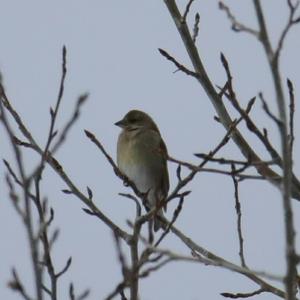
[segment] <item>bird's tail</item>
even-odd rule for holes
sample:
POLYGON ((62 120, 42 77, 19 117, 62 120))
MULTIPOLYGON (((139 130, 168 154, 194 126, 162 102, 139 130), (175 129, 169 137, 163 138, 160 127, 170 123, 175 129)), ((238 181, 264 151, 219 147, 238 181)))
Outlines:
POLYGON ((159 216, 158 218, 157 216, 155 217, 154 218, 154 231, 157 232, 161 227, 161 229, 165 229, 165 227, 166 227, 164 223, 159 220, 159 218, 160 217, 163 217, 163 213, 161 209, 157 214, 159 216))

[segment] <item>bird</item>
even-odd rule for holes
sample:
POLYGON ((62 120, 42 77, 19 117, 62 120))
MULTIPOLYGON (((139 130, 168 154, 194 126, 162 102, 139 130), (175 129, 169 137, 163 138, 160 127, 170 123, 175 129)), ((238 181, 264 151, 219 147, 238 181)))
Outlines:
POLYGON ((120 171, 132 181, 140 192, 146 194, 146 202, 150 209, 154 207, 161 207, 154 218, 154 230, 155 232, 164 227, 157 217, 157 215, 162 217, 163 213, 162 206, 166 212, 166 203, 164 203, 167 197, 169 189, 169 177, 167 165, 167 160, 168 154, 166 145, 162 138, 158 127, 151 117, 145 112, 138 110, 131 110, 119 121, 114 124, 122 129, 118 137, 117 148, 117 164, 120 171))

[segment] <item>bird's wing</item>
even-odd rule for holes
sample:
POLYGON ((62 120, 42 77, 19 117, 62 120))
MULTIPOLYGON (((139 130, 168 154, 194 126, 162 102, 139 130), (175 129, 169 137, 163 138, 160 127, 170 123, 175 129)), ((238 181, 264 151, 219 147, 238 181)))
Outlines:
MULTIPOLYGON (((166 145, 161 137, 160 142, 160 146, 159 144, 161 154, 163 159, 163 175, 161 179, 161 187, 163 194, 164 195, 162 195, 164 199, 162 200, 164 201, 168 194, 169 188, 169 176, 168 172, 167 163, 168 153, 166 145)), ((165 212, 167 209, 167 203, 164 207, 165 212)))

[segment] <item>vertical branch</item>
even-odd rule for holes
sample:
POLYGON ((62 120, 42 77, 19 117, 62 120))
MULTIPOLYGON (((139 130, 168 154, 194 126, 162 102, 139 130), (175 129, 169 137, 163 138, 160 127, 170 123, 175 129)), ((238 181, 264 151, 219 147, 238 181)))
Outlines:
POLYGON ((51 288, 50 292, 51 300, 56 300, 57 298, 57 277, 56 277, 54 268, 51 255, 50 254, 50 244, 47 232, 47 230, 54 217, 54 213, 52 209, 51 210, 51 214, 49 222, 45 220, 45 212, 42 206, 41 200, 40 197, 40 188, 39 184, 41 176, 34 181, 35 185, 36 197, 35 202, 39 217, 39 222, 41 229, 40 239, 41 239, 43 247, 44 252, 43 263, 46 265, 47 271, 49 275, 51 284, 51 288))
POLYGON ((269 60, 272 60, 274 55, 273 51, 268 34, 264 17, 261 5, 260 0, 253 0, 257 17, 259 24, 260 30, 259 35, 259 39, 262 43, 265 49, 265 51, 269 60))
POLYGON ((57 279, 68 269, 70 262, 68 261, 64 270, 56 275, 50 253, 51 243, 54 241, 49 240, 47 231, 54 217, 54 213, 52 209, 50 211, 50 217, 48 221, 46 219, 46 207, 42 202, 40 194, 40 184, 42 173, 48 156, 48 152, 51 143, 56 134, 54 130, 56 119, 61 101, 63 96, 66 73, 66 48, 63 46, 62 57, 62 75, 56 104, 54 109, 50 109, 51 120, 50 127, 46 144, 44 151, 39 151, 41 155, 41 160, 38 167, 31 176, 26 176, 22 159, 22 154, 19 145, 22 145, 15 136, 6 118, 4 107, 12 113, 20 129, 30 142, 29 146, 36 146, 35 142, 31 135, 22 122, 20 117, 12 108, 6 96, 2 85, 0 82, 0 104, 1 118, 12 144, 15 154, 19 171, 20 180, 16 174, 14 177, 15 181, 20 185, 24 194, 25 209, 22 213, 22 218, 26 227, 30 246, 35 278, 37 299, 42 300, 44 291, 50 296, 52 300, 57 300, 57 279), (32 200, 35 205, 39 216, 39 227, 35 235, 34 230, 32 216, 32 200), (50 279, 52 289, 48 289, 43 283, 42 277, 43 273, 42 265, 46 266, 50 279), (34 181, 35 187, 35 196, 29 192, 31 181, 34 181), (39 253, 39 241, 42 241, 43 255, 39 253))
POLYGON ((139 230, 135 229, 135 232, 133 236, 133 240, 131 246, 130 244, 131 261, 132 265, 131 269, 130 284, 130 299, 133 300, 138 300, 138 291, 139 279, 138 272, 139 274, 139 269, 138 246, 138 242, 139 230))
POLYGON ((14 134, 12 130, 6 117, 5 111, 3 107, 4 89, 0 82, 0 105, 1 119, 4 126, 9 137, 10 142, 13 148, 17 163, 17 165, 23 188, 23 198, 25 203, 25 207, 24 222, 26 229, 30 248, 31 258, 33 266, 35 282, 36 300, 43 300, 42 285, 42 272, 41 268, 39 264, 40 259, 38 249, 38 239, 35 238, 34 233, 34 228, 32 223, 31 200, 29 196, 29 192, 30 182, 26 177, 23 163, 22 154, 20 150, 16 144, 14 138, 14 134))
POLYGON ((57 131, 54 131, 56 119, 58 114, 58 112, 63 95, 64 91, 64 84, 67 72, 66 63, 66 59, 67 51, 65 46, 63 46, 62 53, 62 72, 59 90, 57 99, 56 104, 54 110, 50 107, 50 114, 51 118, 50 127, 46 144, 45 148, 42 155, 41 154, 41 159, 40 166, 33 175, 39 178, 44 168, 45 162, 46 161, 51 142, 53 141, 53 139, 57 133, 57 131))
POLYGON ((294 299, 296 291, 295 289, 296 271, 295 234, 291 201, 291 189, 292 167, 290 145, 288 137, 287 124, 286 102, 285 99, 282 86, 282 82, 279 70, 279 55, 275 55, 271 45, 268 33, 266 28, 264 14, 261 5, 260 0, 253 0, 256 13, 260 29, 260 39, 265 50, 273 79, 276 96, 277 106, 279 113, 279 118, 282 125, 279 129, 280 131, 283 168, 283 183, 282 192, 285 226, 286 248, 286 259, 287 263, 286 280, 285 285, 286 283, 287 300, 294 299))
POLYGON ((46 144, 45 148, 41 156, 41 160, 40 165, 37 169, 33 174, 35 186, 36 194, 36 205, 39 217, 40 225, 42 230, 41 235, 41 239, 44 251, 44 262, 47 268, 48 273, 50 278, 51 286, 51 300, 57 300, 57 280, 58 276, 56 276, 50 253, 50 244, 47 232, 47 228, 50 224, 52 220, 54 215, 53 211, 51 211, 51 217, 50 222, 46 223, 45 218, 45 213, 42 208, 40 196, 40 182, 41 178, 44 168, 48 153, 51 143, 57 132, 54 131, 56 118, 57 118, 58 112, 63 95, 64 91, 64 84, 67 72, 66 63, 66 55, 67 53, 65 45, 62 50, 62 73, 61 77, 59 90, 56 103, 54 110, 50 107, 50 112, 51 118, 50 127, 46 144))
MULTIPOLYGON (((139 260, 139 251, 138 245, 139 247, 140 233, 143 225, 147 222, 151 222, 154 216, 160 208, 159 206, 150 210, 145 214, 136 218, 135 222, 133 226, 133 233, 130 242, 131 265, 131 269, 129 281, 130 293, 130 300, 138 300, 139 281, 140 275, 139 277, 139 272, 141 267, 146 261, 151 252, 145 251, 139 260)), ((165 203, 161 203, 161 207, 162 206, 165 203)))
POLYGON ((295 137, 294 132, 294 122, 295 104, 294 90, 293 83, 288 79, 287 78, 287 82, 289 93, 290 102, 289 107, 289 128, 290 146, 290 150, 291 162, 293 165, 293 149, 295 137))
POLYGON ((132 237, 130 241, 131 266, 130 279, 129 277, 130 296, 130 300, 138 300, 139 280, 139 274, 140 268, 144 261, 143 258, 139 259, 139 252, 138 245, 140 238, 140 234, 143 223, 144 224, 149 221, 150 222, 153 217, 156 212, 157 214, 157 208, 154 208, 145 214, 141 216, 137 216, 137 217, 133 226, 133 232, 132 237))
POLYGON ((232 169, 232 178, 234 185, 235 205, 236 212, 237 216, 237 228, 239 243, 239 254, 241 262, 242 267, 246 267, 246 264, 244 254, 244 249, 243 244, 244 246, 244 241, 242 233, 242 229, 241 222, 242 216, 241 207, 239 199, 238 181, 236 178, 235 173, 236 169, 234 164, 233 163, 231 167, 232 169))
POLYGON ((130 283, 130 300, 138 300, 139 278, 138 273, 139 275, 139 258, 138 245, 140 232, 142 224, 139 220, 140 220, 139 212, 137 210, 136 219, 136 220, 133 227, 133 232, 131 241, 130 245, 131 265, 131 270, 129 279, 130 283))

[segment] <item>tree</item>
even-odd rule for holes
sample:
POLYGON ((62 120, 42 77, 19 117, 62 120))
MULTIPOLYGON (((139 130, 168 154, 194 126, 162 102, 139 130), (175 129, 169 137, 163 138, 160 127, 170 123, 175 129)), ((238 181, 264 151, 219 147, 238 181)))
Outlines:
MULTIPOLYGON (((60 279, 69 269, 72 263, 71 257, 67 259, 65 264, 60 270, 54 263, 52 247, 58 236, 58 231, 52 229, 56 214, 49 201, 44 198, 42 184, 45 177, 46 168, 51 168, 67 187, 62 190, 66 197, 75 197, 84 205, 83 212, 109 228, 114 237, 114 244, 122 277, 113 290, 105 299, 117 297, 132 299, 144 298, 139 289, 141 279, 157 276, 157 272, 165 267, 171 262, 183 261, 203 265, 215 266, 232 271, 251 280, 259 287, 251 291, 241 291, 237 285, 235 293, 223 292, 222 296, 232 298, 252 297, 262 293, 271 293, 285 299, 296 299, 297 270, 298 258, 295 246, 295 229, 292 203, 300 199, 300 183, 293 171, 295 128, 295 97, 293 80, 285 79, 280 70, 280 60, 283 47, 287 34, 300 20, 297 14, 298 5, 287 0, 286 5, 290 15, 279 36, 278 42, 273 46, 262 6, 259 0, 253 0, 253 6, 258 22, 258 28, 248 27, 238 20, 227 5, 220 1, 219 8, 226 13, 234 31, 250 34, 261 44, 266 56, 274 87, 274 92, 278 114, 274 112, 269 100, 264 91, 253 94, 245 106, 235 88, 236 78, 229 61, 224 53, 220 55, 220 65, 223 69, 224 79, 220 84, 215 85, 209 76, 197 47, 201 33, 200 13, 196 13, 190 29, 188 23, 192 15, 192 6, 194 1, 190 0, 180 11, 175 1, 165 0, 166 7, 175 24, 192 65, 184 64, 166 49, 159 49, 160 54, 174 65, 177 71, 189 76, 200 84, 216 111, 215 121, 225 127, 225 134, 205 153, 196 153, 201 162, 193 163, 178 159, 170 155, 169 161, 177 166, 176 172, 177 182, 166 201, 173 205, 173 210, 168 219, 162 219, 166 226, 166 230, 155 235, 147 231, 147 224, 159 208, 146 211, 142 205, 145 196, 119 171, 111 155, 102 144, 96 133, 85 129, 85 136, 100 150, 117 176, 130 187, 130 192, 121 194, 127 201, 132 211, 132 201, 134 205, 134 216, 127 221, 127 227, 121 226, 106 214, 95 199, 95 190, 88 186, 83 190, 75 181, 55 154, 64 144, 78 118, 82 106, 88 98, 88 94, 79 95, 72 115, 58 131, 57 120, 63 100, 67 70, 67 49, 63 46, 62 57, 62 71, 59 90, 56 102, 50 110, 50 123, 44 147, 37 141, 13 105, 7 92, 1 83, 1 122, 14 154, 14 164, 5 160, 5 176, 11 202, 24 225, 30 248, 30 257, 32 262, 35 287, 33 294, 29 293, 18 273, 17 269, 13 269, 9 286, 25 299, 42 299, 48 297, 58 299, 57 285, 60 279), (218 174, 222 174, 231 178, 237 219, 236 224, 240 262, 238 263, 218 255, 202 246, 194 237, 177 228, 176 223, 191 196, 189 187, 195 180, 196 174, 204 172, 218 174), (247 182, 253 180, 263 181, 265 185, 271 184, 277 187, 282 199, 285 237, 285 256, 287 268, 283 275, 275 275, 269 271, 258 271, 249 266, 245 253, 242 220, 242 206, 240 202, 240 182, 247 182), (266 119, 270 119, 270 124, 278 130, 280 138, 280 148, 274 143, 270 129, 261 127, 252 115, 252 110, 258 106, 258 102, 262 102, 262 109, 266 119), (185 255, 163 243, 171 234, 175 235, 188 251, 185 255), (244 159, 237 159, 227 154, 224 158, 218 154, 230 143, 235 143, 244 159), (23 157, 28 149, 39 155, 38 161, 27 169, 23 157), (257 151, 251 136, 258 138, 263 150, 257 151), (208 169, 207 164, 215 165, 208 169)), ((86 299, 89 295, 89 289, 76 296, 73 285, 69 284, 69 299, 86 299)))

